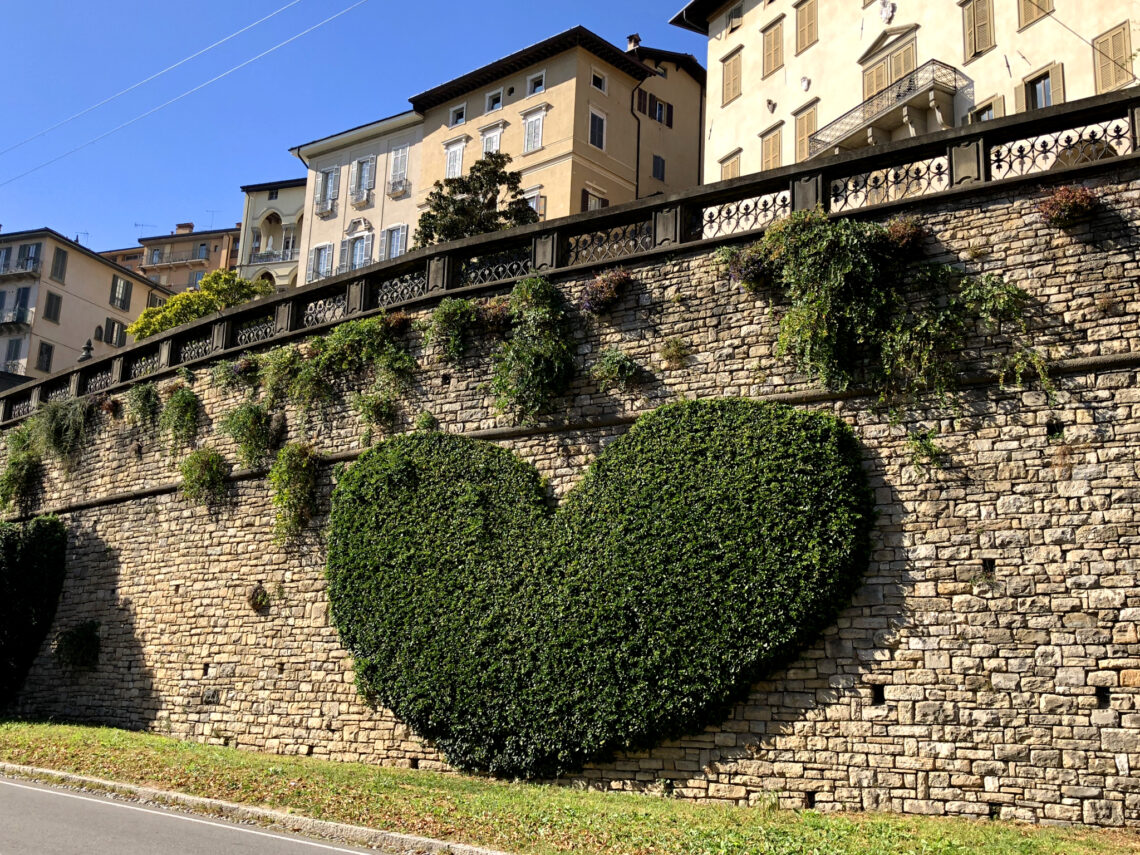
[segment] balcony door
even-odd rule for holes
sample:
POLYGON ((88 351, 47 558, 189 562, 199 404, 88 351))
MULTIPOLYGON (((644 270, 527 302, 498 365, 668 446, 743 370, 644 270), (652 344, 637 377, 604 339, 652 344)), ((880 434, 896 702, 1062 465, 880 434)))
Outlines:
POLYGON ((866 66, 863 73, 864 87, 864 101, 871 98, 914 72, 916 67, 916 45, 913 40, 878 58, 872 65, 866 66))

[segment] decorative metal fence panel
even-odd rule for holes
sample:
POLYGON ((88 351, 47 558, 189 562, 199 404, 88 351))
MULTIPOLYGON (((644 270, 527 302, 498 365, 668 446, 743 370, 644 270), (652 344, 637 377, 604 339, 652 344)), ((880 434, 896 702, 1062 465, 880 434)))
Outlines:
POLYGON ((841 212, 922 196, 947 190, 950 185, 950 174, 947 156, 939 156, 920 161, 866 172, 830 180, 830 211, 841 212))
POLYGON ((457 282, 460 286, 479 285, 527 276, 533 270, 531 245, 527 244, 472 258, 462 263, 457 282))
POLYGON ((571 237, 567 240, 567 265, 575 265, 617 259, 647 251, 653 248, 653 221, 643 221, 626 225, 616 226, 612 228, 571 237))
POLYGON ((235 336, 235 341, 238 346, 249 346, 272 338, 276 333, 276 319, 272 313, 267 315, 243 322, 237 329, 235 336))
POLYGON ((990 170, 993 180, 1044 172, 1054 169, 1092 163, 1133 153, 1135 149, 1130 120, 1126 117, 1119 118, 1017 140, 993 146, 990 152, 990 170))
POLYGON ((700 212, 700 225, 697 233, 700 238, 706 239, 745 233, 761 229, 778 219, 791 213, 791 200, 789 191, 785 190, 702 208, 700 212))
POLYGON ((112 384, 113 373, 109 366, 95 373, 91 374, 86 380, 84 387, 84 392, 89 394, 103 391, 109 388, 112 384))
POLYGON ((43 396, 43 400, 50 402, 55 402, 66 401, 72 397, 69 383, 63 383, 48 388, 43 396))
POLYGON ((305 307, 302 317, 302 323, 305 328, 322 325, 344 319, 347 315, 348 303, 346 293, 335 295, 311 301, 305 307))
POLYGON ((178 353, 178 362, 184 363, 204 358, 210 354, 212 350, 212 334, 184 341, 180 343, 178 353))
POLYGON ((12 404, 10 415, 11 419, 22 418, 30 415, 33 411, 33 404, 31 396, 18 400, 12 404))
POLYGON ((150 354, 137 357, 128 364, 126 375, 128 379, 132 380, 147 376, 158 371, 159 365, 159 353, 156 351, 150 354))
POLYGON ((368 292, 367 309, 381 308, 425 296, 429 293, 428 278, 425 270, 420 269, 371 285, 368 292))

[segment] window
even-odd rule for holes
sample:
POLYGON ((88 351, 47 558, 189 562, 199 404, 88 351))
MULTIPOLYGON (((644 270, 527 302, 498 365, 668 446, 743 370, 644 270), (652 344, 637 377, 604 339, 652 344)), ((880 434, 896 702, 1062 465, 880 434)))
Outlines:
POLYGON ((17 263, 18 269, 27 271, 39 269, 42 245, 43 244, 37 243, 35 244, 25 244, 18 246, 17 263))
POLYGON ((466 104, 464 104, 451 108, 449 115, 449 126, 453 127, 465 123, 466 104))
POLYGON ((268 197, 269 201, 273 201, 278 200, 279 196, 279 191, 275 189, 268 191, 268 197))
POLYGON ((546 198, 541 195, 541 186, 524 191, 523 197, 533 210, 535 210, 541 220, 545 219, 545 204, 546 198))
POLYGON ((963 4, 965 41, 965 58, 968 60, 989 50, 995 45, 993 22, 992 0, 968 0, 963 4))
POLYGON ((805 0, 796 7, 797 39, 797 54, 802 52, 818 41, 818 13, 817 0, 805 0))
POLYGON ((324 244, 310 249, 306 281, 309 282, 328 277, 332 275, 332 244, 324 244))
POLYGON ((463 157, 465 145, 465 141, 462 140, 448 145, 445 150, 446 163, 445 170, 445 178, 456 178, 462 176, 463 157))
POLYGON ((340 261, 338 272, 345 272, 365 267, 372 264, 373 235, 370 231, 361 235, 341 242, 340 253, 340 261))
POLYGON ((207 244, 203 243, 198 246, 197 253, 195 257, 200 260, 207 260, 209 257, 209 248, 207 244))
POLYGON ((61 313, 62 299, 60 295, 48 291, 45 303, 44 316, 45 320, 55 323, 59 323, 61 313))
POLYGON ((732 55, 722 61, 722 105, 728 104, 742 94, 742 51, 738 50, 732 55))
POLYGON ((125 312, 130 310, 132 283, 118 276, 113 276, 109 302, 111 306, 119 309, 125 312))
POLYGON ((204 271, 193 271, 190 275, 187 287, 187 289, 193 291, 198 290, 201 282, 205 275, 204 271))
POLYGON ((538 94, 545 91, 545 72, 543 71, 531 76, 527 78, 527 86, 526 91, 528 96, 538 94))
POLYGON ((6 354, 6 370, 10 372, 15 372, 19 370, 19 366, 17 364, 22 357, 23 342, 22 338, 8 339, 6 354))
POLYGON ((721 180, 726 180, 739 177, 741 173, 741 154, 738 152, 724 159, 720 162, 721 168, 721 180))
POLYGON ((783 51, 783 20, 779 19, 763 31, 763 77, 768 77, 784 66, 783 51))
POLYGON ((596 148, 604 150, 606 146, 606 115, 592 108, 590 110, 589 143, 596 148))
POLYGON ((147 304, 147 308, 159 308, 166 304, 166 299, 155 292, 148 293, 147 304))
POLYGON ((766 171, 780 167, 782 163, 781 155, 782 145, 782 128, 778 127, 761 136, 761 170, 766 171))
POLYGON ((1026 78, 1015 91, 1016 108, 1017 112, 1039 109, 1063 103, 1065 99, 1063 68, 1061 64, 1055 64, 1026 78))
POLYGON ((398 225, 387 229, 384 234, 384 251, 387 258, 391 259, 400 256, 406 252, 407 244, 408 227, 405 225, 398 225))
POLYGON ((404 144, 391 149, 390 159, 389 195, 395 196, 403 194, 408 188, 407 178, 409 154, 409 144, 404 144))
POLYGON ((1132 63, 1129 28, 1127 22, 1094 39, 1094 64, 1097 94, 1107 92, 1123 86, 1132 80, 1132 63))
POLYGON ((661 181, 665 181, 665 159, 662 157, 657 155, 653 155, 652 164, 652 177, 661 181))
POLYGON ((489 113, 501 109, 503 105, 503 91, 501 88, 486 94, 485 107, 485 112, 489 113))
POLYGON ((485 129, 482 133, 482 150, 484 155, 491 153, 500 151, 501 143, 502 125, 498 124, 491 128, 485 129))
POLYGON ((915 42, 910 41, 865 68, 863 76, 864 99, 868 99, 884 90, 890 85, 908 76, 915 70, 916 56, 915 42))
POLYGON ((151 250, 150 255, 150 264, 158 264, 161 260, 162 254, 160 249, 155 248, 151 250))
POLYGON ((668 102, 659 99, 654 95, 640 88, 637 92, 637 111, 656 121, 664 124, 668 127, 673 127, 674 109, 673 105, 668 102))
POLYGON ((1053 0, 1019 0, 1019 27, 1023 28, 1033 23, 1054 11, 1054 5, 1053 0))
POLYGON ((593 88, 603 93, 607 93, 607 79, 605 75, 593 69, 591 76, 591 84, 593 88))
POLYGON ((322 170, 318 173, 315 200, 316 212, 320 215, 327 215, 332 213, 335 207, 335 202, 339 194, 339 184, 340 166, 322 170))
POLYGON ((51 373, 51 368, 54 351, 54 347, 49 343, 40 341, 36 363, 36 370, 45 373, 51 373))
POLYGON ((796 162, 806 161, 810 156, 810 136, 817 131, 818 114, 816 105, 812 106, 798 113, 795 120, 796 146, 796 162))
POLYGON ((539 150, 543 145, 543 134, 545 109, 539 109, 523 115, 524 129, 524 141, 523 152, 527 153, 539 150))
POLYGON ((998 96, 976 106, 974 110, 967 115, 965 123, 971 124, 988 121, 1005 116, 1005 103, 1004 96, 998 96))
POLYGON ((123 347, 126 343, 126 338, 125 325, 121 322, 112 318, 106 318, 103 333, 103 342, 114 347, 123 347))
POLYGON ((356 205, 362 205, 367 203, 375 186, 376 162, 375 154, 355 161, 350 166, 350 191, 352 203, 356 205))
POLYGON ((68 257, 67 251, 57 247, 54 250, 51 272, 51 278, 61 283, 65 281, 66 272, 68 257))
POLYGON ((12 247, 4 247, 0 249, 0 272, 7 272, 11 264, 11 257, 12 247))
POLYGON ((609 200, 588 190, 582 189, 582 212, 603 209, 609 207, 609 200))
POLYGON ((726 28, 729 33, 733 32, 740 28, 743 24, 744 12, 744 4, 740 3, 730 9, 727 15, 726 28))

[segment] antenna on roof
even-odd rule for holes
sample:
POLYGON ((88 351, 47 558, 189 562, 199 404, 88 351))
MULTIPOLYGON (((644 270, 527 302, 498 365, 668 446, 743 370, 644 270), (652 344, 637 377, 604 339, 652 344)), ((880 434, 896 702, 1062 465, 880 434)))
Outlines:
POLYGON ((90 237, 89 232, 77 232, 74 243, 81 244, 88 242, 90 237), (84 236, 85 241, 80 242, 80 236, 84 236))
POLYGON ((222 209, 206 209, 206 212, 211 214, 210 229, 212 229, 214 224, 214 220, 216 213, 220 213, 222 209))
POLYGON ((144 229, 153 229, 158 227, 152 224, 138 223, 133 224, 135 228, 140 229, 140 238, 142 233, 141 230, 144 229))

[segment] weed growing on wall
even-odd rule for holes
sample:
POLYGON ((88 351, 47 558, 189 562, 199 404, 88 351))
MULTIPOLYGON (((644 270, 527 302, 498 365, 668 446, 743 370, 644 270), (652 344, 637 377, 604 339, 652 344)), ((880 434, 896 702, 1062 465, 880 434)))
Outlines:
POLYGON ((673 336, 663 342, 659 352, 660 357, 669 368, 678 369, 684 366, 692 351, 690 345, 681 336, 673 336))
POLYGON ((1048 224, 1058 228, 1068 228, 1091 217, 1096 211, 1100 203, 1097 194, 1089 188, 1081 185, 1065 185, 1057 188, 1038 204, 1038 210, 1048 224))
POLYGON ((338 477, 330 520, 328 573, 333 622, 353 655, 360 690, 440 747, 453 765, 508 776, 550 776, 621 750, 637 750, 718 722, 756 679, 788 660, 847 604, 868 562, 872 507, 856 444, 847 425, 828 415, 740 399, 673 404, 643 418, 607 447, 557 513, 552 515, 539 472, 504 448, 449 433, 427 432, 398 436, 376 446, 338 477))
POLYGON ((476 308, 473 301, 459 298, 444 298, 433 311, 423 330, 423 341, 425 348, 438 347, 443 361, 450 364, 457 363, 463 356, 468 346, 470 333, 477 320, 476 308))
POLYGON ((22 513, 28 513, 33 506, 42 485, 43 471, 42 459, 34 444, 30 427, 26 422, 10 430, 5 437, 8 454, 5 470, 0 475, 0 503, 5 508, 14 507, 22 513))
POLYGON ((88 397, 61 401, 52 401, 42 406, 26 423, 35 446, 41 456, 52 456, 67 470, 74 464, 79 454, 86 446, 94 412, 93 400, 88 397))
POLYGON ((192 452, 185 457, 180 465, 182 481, 179 489, 182 496, 192 503, 207 505, 218 504, 227 494, 227 482, 231 468, 224 458, 215 448, 203 447, 192 452))
POLYGON ((512 290, 510 301, 512 328, 510 336, 495 354, 491 387, 499 412, 508 412, 526 422, 548 409, 555 399, 565 391, 573 374, 573 361, 569 327, 564 299, 558 289, 542 277, 533 277, 520 281, 512 290))
POLYGON ((636 385, 641 373, 640 365, 619 348, 611 347, 602 352, 590 370, 590 374, 603 392, 612 389, 624 392, 636 385))
POLYGON ((224 416, 219 426, 220 432, 231 437, 237 445, 239 461, 247 468, 259 468, 265 465, 271 454, 281 441, 280 428, 284 426, 273 420, 273 415, 265 405, 250 401, 242 404, 224 416))
POLYGON ((311 444, 294 443, 285 446, 279 451, 268 475, 273 494, 273 503, 275 510, 274 537, 281 543, 299 535, 312 516, 317 497, 319 472, 322 458, 311 444))
POLYGON ((583 313, 596 316, 607 312, 620 298, 625 289, 632 280, 631 274, 623 268, 616 268, 600 273, 584 287, 579 303, 579 307, 583 313))
POLYGON ((174 389, 163 407, 159 421, 160 430, 167 435, 172 452, 183 446, 193 443, 198 433, 198 421, 201 405, 199 397, 189 386, 181 385, 174 389))
POLYGON ((135 427, 146 428, 152 427, 157 423, 162 407, 161 398, 154 382, 142 382, 131 386, 126 393, 128 423, 135 427))
POLYGON ((937 428, 931 428, 924 431, 913 431, 908 434, 906 442, 907 449, 911 464, 916 470, 923 471, 928 467, 941 470, 945 467, 947 452, 936 440, 940 433, 937 428))

